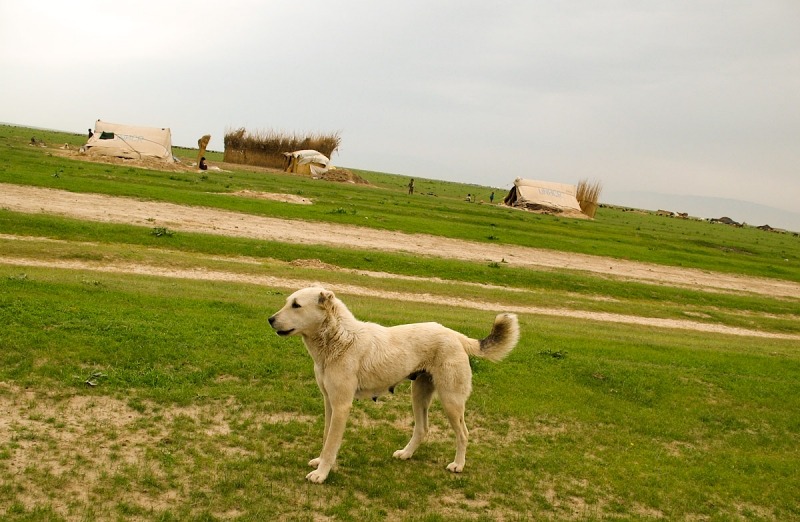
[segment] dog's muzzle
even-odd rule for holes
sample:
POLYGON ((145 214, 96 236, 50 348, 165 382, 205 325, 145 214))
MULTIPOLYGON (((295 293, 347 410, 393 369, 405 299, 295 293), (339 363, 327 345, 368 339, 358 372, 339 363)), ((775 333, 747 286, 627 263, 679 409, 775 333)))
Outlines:
POLYGON ((295 329, 283 330, 277 330, 274 323, 275 323, 275 317, 274 315, 270 317, 269 317, 268 321, 271 327, 276 330, 276 333, 280 336, 287 336, 291 334, 294 330, 295 329))

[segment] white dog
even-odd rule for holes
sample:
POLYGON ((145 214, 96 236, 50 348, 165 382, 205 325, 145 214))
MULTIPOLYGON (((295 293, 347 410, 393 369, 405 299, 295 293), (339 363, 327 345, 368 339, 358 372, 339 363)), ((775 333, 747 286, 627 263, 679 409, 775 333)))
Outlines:
POLYGON ((483 340, 476 340, 436 323, 419 323, 390 327, 359 321, 333 293, 318 286, 299 290, 288 297, 285 306, 269 318, 269 323, 280 336, 300 335, 313 360, 316 380, 324 398, 325 424, 321 455, 308 463, 316 469, 306 476, 309 481, 319 483, 325 481, 335 462, 342 440, 346 422, 354 398, 375 398, 387 392, 393 392, 395 385, 405 379, 412 379, 413 434, 406 447, 393 453, 397 459, 410 459, 425 437, 428 429, 428 411, 434 391, 438 392, 443 408, 456 435, 456 455, 448 470, 458 473, 464 469, 468 434, 464 419, 465 404, 471 391, 471 372, 468 356, 477 356, 499 361, 514 348, 520 336, 516 314, 501 314, 496 317, 491 333, 483 340))

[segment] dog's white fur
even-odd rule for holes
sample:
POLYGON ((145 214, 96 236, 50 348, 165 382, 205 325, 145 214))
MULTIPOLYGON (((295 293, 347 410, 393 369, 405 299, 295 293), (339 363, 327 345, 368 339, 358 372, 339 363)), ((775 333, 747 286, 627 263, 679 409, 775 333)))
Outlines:
POLYGON ((357 320, 344 304, 331 292, 319 286, 299 290, 288 297, 285 306, 268 319, 279 335, 300 335, 313 360, 316 380, 324 398, 325 422, 322 451, 319 457, 310 461, 309 465, 316 468, 305 477, 311 482, 323 483, 334 465, 342 440, 346 422, 354 398, 374 398, 393 390, 395 385, 406 378, 412 379, 413 434, 407 445, 393 454, 398 459, 410 459, 425 437, 428 429, 428 411, 434 391, 438 392, 443 408, 456 435, 456 455, 448 470, 458 473, 464 469, 468 434, 464 419, 465 404, 471 391, 471 372, 468 356, 478 356, 498 361, 514 348, 519 338, 518 318, 513 314, 501 314, 496 317, 492 331, 487 338, 479 341, 436 323, 419 323, 388 327, 357 320))

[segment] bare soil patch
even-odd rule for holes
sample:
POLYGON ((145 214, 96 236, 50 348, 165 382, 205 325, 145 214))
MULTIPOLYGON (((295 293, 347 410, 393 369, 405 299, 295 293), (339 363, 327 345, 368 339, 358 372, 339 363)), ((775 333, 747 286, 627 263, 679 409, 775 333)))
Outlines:
POLYGON ((289 194, 269 193, 246 190, 235 192, 232 195, 258 199, 263 199, 287 203, 308 205, 312 204, 312 200, 300 196, 289 194))
MULTIPOLYGON (((235 170, 241 171, 279 173, 290 175, 298 175, 287 173, 281 169, 226 162, 208 162, 209 170, 202 172, 194 161, 184 161, 168 163, 156 158, 150 158, 130 159, 82 153, 77 149, 68 145, 57 148, 48 148, 48 153, 77 160, 109 164, 169 172, 188 172, 209 174, 229 172, 235 170)), ((334 167, 317 178, 327 181, 358 184, 363 185, 371 185, 368 181, 346 168, 334 167)))
POLYGON ((169 163, 159 159, 145 157, 138 159, 121 158, 92 154, 83 153, 76 149, 69 146, 65 146, 57 149, 49 149, 49 153, 55 155, 88 162, 108 164, 153 170, 158 170, 168 172, 200 172, 196 164, 192 165, 188 163, 180 162, 169 163))
POLYGON ((62 395, 0 382, 0 447, 6 451, 0 465, 0 473, 13 483, 18 492, 17 498, 28 509, 48 503, 58 515, 68 520, 86 520, 76 506, 93 506, 99 510, 112 512, 116 502, 124 502, 146 510, 162 511, 180 505, 195 487, 188 480, 174 476, 164 480, 168 473, 158 460, 148 456, 154 451, 184 451, 171 445, 171 431, 177 422, 189 422, 198 429, 189 443, 196 452, 205 444, 213 443, 227 454, 242 454, 243 448, 228 445, 225 437, 232 432, 231 425, 245 420, 263 426, 280 426, 290 422, 315 423, 317 417, 285 413, 258 413, 240 408, 232 401, 221 404, 212 403, 185 407, 173 406, 166 408, 146 403, 146 411, 132 408, 125 400, 102 395, 73 393, 62 395), (133 473, 143 470, 171 487, 157 491, 129 490, 122 495, 96 504, 111 477, 133 473), (58 484, 59 495, 53 496, 53 484, 58 484))

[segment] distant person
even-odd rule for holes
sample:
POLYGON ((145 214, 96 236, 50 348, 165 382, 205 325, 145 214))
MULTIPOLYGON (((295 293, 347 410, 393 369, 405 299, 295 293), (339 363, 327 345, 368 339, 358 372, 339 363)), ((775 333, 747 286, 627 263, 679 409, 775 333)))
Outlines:
POLYGON ((414 179, 412 178, 409 183, 408 186, 408 194, 411 195, 413 194, 414 190, 414 179))
POLYGON ((92 138, 94 133, 93 132, 91 128, 89 128, 88 131, 88 139, 90 139, 92 138))
POLYGON ((472 202, 472 197, 471 193, 469 193, 466 198, 465 201, 468 202, 472 202))
POLYGON ((493 200, 495 196, 495 192, 493 190, 490 195, 490 203, 493 203, 493 200))
POLYGON ((201 157, 199 165, 199 169, 203 171, 205 171, 209 168, 208 167, 206 163, 206 159, 205 157, 201 157))

